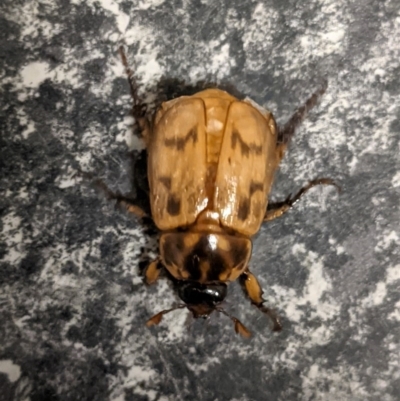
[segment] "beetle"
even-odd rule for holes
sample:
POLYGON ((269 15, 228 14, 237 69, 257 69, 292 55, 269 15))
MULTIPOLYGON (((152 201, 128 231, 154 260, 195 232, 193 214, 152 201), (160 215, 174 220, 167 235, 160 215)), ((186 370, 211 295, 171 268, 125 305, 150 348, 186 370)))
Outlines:
MULTIPOLYGON (((267 222, 283 215, 311 188, 317 185, 332 185, 340 189, 332 179, 324 178, 311 181, 295 195, 275 204, 268 204, 268 198, 276 171, 296 128, 315 105, 327 88, 327 81, 295 112, 286 125, 279 129, 271 112, 264 109, 247 99, 241 100, 220 89, 207 89, 190 96, 182 96, 163 103, 151 120, 148 115, 146 106, 138 95, 138 87, 132 71, 129 67, 123 47, 119 51, 127 74, 133 103, 132 112, 146 146, 148 159, 147 166, 151 212, 150 216, 161 233, 159 241, 159 257, 148 265, 144 273, 146 284, 155 283, 163 270, 171 277, 182 303, 173 308, 161 311, 147 321, 147 326, 157 325, 166 313, 179 308, 188 308, 195 318, 207 318, 214 310, 227 315, 234 323, 235 331, 245 337, 250 337, 250 331, 237 319, 225 311, 221 305, 227 294, 227 284, 239 279, 245 294, 256 307, 271 319, 274 331, 279 331, 282 327, 279 317, 273 310, 264 305, 263 292, 257 279, 249 269, 249 263, 252 251, 252 238, 259 230, 263 222, 267 222)), ((112 191, 102 184, 108 196, 139 218, 146 217, 146 212, 126 197, 112 191)))

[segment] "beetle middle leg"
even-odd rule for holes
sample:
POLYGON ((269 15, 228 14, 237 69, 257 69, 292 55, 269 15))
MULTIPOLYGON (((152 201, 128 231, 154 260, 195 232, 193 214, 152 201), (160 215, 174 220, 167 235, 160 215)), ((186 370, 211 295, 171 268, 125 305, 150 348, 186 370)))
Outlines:
POLYGON ((134 214, 136 217, 141 218, 148 217, 148 215, 142 208, 135 204, 133 200, 117 192, 112 191, 106 184, 103 180, 95 177, 94 174, 87 172, 79 171, 78 174, 89 180, 91 180, 94 186, 105 194, 106 198, 110 200, 115 200, 117 206, 127 210, 130 213, 134 214))
POLYGON ((146 116, 147 106, 138 95, 138 86, 135 78, 131 69, 128 64, 126 54, 123 46, 120 46, 119 49, 120 56, 128 78, 128 81, 133 102, 132 114, 139 128, 142 137, 147 147, 149 143, 149 139, 150 129, 149 122, 146 116))
POLYGON ((335 183, 334 180, 327 178, 321 178, 309 182, 309 184, 302 188, 301 188, 292 198, 290 194, 283 202, 279 202, 268 204, 266 213, 263 221, 270 221, 281 216, 291 209, 296 202, 310 189, 318 185, 334 185, 340 193, 341 187, 335 183))
POLYGON ((278 315, 271 309, 264 305, 265 300, 262 296, 263 292, 259 283, 256 277, 247 269, 239 278, 242 288, 245 294, 250 300, 252 304, 256 306, 259 310, 267 315, 271 320, 273 324, 273 331, 280 331, 282 328, 278 315))

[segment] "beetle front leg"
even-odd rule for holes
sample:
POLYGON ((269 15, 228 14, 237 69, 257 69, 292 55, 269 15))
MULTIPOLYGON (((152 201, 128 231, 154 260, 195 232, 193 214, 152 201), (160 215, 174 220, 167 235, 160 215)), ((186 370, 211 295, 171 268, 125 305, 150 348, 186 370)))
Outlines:
POLYGON ((271 320, 273 324, 273 331, 280 331, 282 328, 278 315, 271 309, 264 305, 265 300, 262 296, 263 292, 259 283, 256 277, 247 269, 239 278, 242 288, 245 294, 250 300, 252 304, 256 306, 259 310, 267 315, 271 320))
POLYGON ((146 116, 147 106, 141 99, 138 94, 138 86, 135 78, 131 69, 128 64, 126 54, 123 46, 120 46, 119 49, 120 56, 128 78, 128 81, 133 102, 132 114, 139 128, 142 137, 147 147, 148 147, 150 138, 150 127, 149 122, 146 116))
POLYGON ((294 204, 310 189, 318 185, 332 185, 337 188, 339 193, 341 189, 332 179, 326 178, 322 178, 311 181, 307 186, 301 188, 292 198, 290 194, 285 201, 268 204, 267 210, 264 218, 264 222, 273 220, 276 218, 280 217, 293 207, 294 204))

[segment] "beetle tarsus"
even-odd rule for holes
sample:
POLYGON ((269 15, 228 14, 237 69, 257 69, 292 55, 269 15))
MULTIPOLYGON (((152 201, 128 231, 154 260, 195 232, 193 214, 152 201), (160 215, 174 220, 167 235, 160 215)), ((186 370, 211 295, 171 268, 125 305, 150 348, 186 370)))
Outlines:
POLYGON ((270 221, 276 218, 280 217, 293 207, 294 204, 299 201, 302 196, 309 190, 314 187, 318 185, 331 185, 336 187, 339 193, 341 192, 341 188, 333 179, 327 178, 320 178, 310 181, 307 186, 301 188, 292 198, 290 194, 285 201, 268 204, 268 208, 265 216, 264 221, 270 221))
POLYGON ((281 331, 282 329, 282 325, 278 316, 275 311, 267 307, 263 304, 259 305, 256 305, 259 309, 260 310, 269 317, 273 324, 273 326, 272 331, 277 332, 281 331))
POLYGON ((272 331, 280 331, 282 328, 279 318, 275 311, 269 308, 264 305, 265 300, 262 296, 263 292, 259 283, 256 277, 247 269, 239 278, 243 291, 250 300, 252 304, 256 306, 258 309, 269 317, 273 324, 272 331))

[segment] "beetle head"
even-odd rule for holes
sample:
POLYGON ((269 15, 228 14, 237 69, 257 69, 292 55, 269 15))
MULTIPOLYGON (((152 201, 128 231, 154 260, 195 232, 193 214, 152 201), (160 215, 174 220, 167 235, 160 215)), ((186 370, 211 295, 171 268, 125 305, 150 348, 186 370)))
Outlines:
POLYGON ((177 283, 178 295, 192 313, 195 318, 207 318, 224 299, 227 293, 227 287, 225 283, 211 284, 202 284, 195 282, 181 281, 177 283))
POLYGON ((161 311, 149 319, 146 324, 148 327, 159 324, 161 322, 163 315, 175 310, 178 309, 186 308, 190 310, 195 318, 202 318, 207 319, 213 311, 217 311, 227 316, 233 321, 235 330, 239 334, 246 338, 250 337, 251 335, 250 331, 236 318, 227 313, 220 305, 227 293, 227 287, 225 283, 208 284, 208 285, 192 282, 179 281, 176 284, 179 296, 184 303, 173 308, 161 311))

